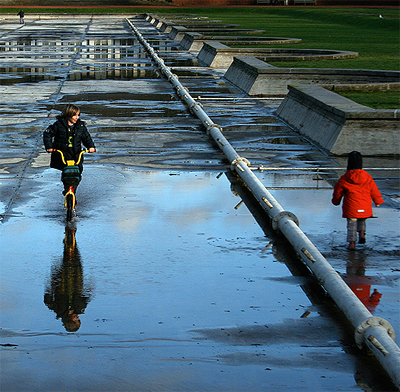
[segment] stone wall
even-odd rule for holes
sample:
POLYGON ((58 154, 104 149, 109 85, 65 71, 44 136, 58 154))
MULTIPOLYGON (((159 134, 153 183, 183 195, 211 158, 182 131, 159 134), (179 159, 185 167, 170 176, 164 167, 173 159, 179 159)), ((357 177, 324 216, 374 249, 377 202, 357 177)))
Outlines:
POLYGON ((309 86, 289 86, 289 92, 277 110, 276 114, 294 129, 317 144, 323 149, 334 155, 346 155, 349 151, 358 150, 365 156, 390 155, 400 155, 400 135, 399 131, 400 119, 400 110, 376 110, 359 104, 326 89, 320 86, 309 86))
POLYGON ((301 84, 308 85, 329 85, 332 90, 337 86, 344 85, 355 84, 367 86, 373 85, 375 86, 379 85, 388 90, 393 85, 399 85, 400 79, 400 72, 396 71, 367 70, 353 69, 304 68, 282 68, 274 67, 267 63, 253 57, 239 56, 234 58, 233 62, 225 74, 225 78, 234 84, 248 94, 254 96, 286 96, 288 90, 287 85, 297 85, 301 84))

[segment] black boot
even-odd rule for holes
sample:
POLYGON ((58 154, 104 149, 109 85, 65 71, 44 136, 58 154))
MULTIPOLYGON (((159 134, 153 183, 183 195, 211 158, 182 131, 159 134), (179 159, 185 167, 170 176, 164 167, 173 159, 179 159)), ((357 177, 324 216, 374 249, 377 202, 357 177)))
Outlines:
POLYGON ((366 243, 365 232, 366 231, 359 231, 359 241, 357 241, 361 244, 365 244, 366 243))

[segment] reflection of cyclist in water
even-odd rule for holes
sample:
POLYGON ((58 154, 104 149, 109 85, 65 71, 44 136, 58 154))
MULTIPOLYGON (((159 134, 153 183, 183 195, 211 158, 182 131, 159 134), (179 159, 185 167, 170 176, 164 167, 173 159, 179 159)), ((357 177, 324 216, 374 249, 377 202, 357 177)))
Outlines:
POLYGON ((63 325, 68 332, 75 332, 80 328, 81 322, 78 314, 82 314, 90 300, 90 292, 85 290, 83 282, 83 270, 80 255, 75 243, 75 238, 73 230, 67 228, 64 243, 64 251, 62 263, 54 267, 52 271, 51 280, 46 288, 44 296, 44 303, 52 310, 56 313, 56 319, 61 318, 63 325))
MULTIPOLYGON (((63 162, 60 154, 53 150, 61 150, 63 153, 66 160, 73 160, 77 161, 82 148, 82 143, 92 154, 96 151, 94 143, 88 131, 84 122, 80 120, 80 109, 75 105, 69 104, 65 106, 61 115, 57 117, 57 121, 46 129, 43 135, 43 140, 46 151, 52 153, 51 158, 50 167, 60 170, 64 168, 65 164, 63 162)), ((79 166, 81 173, 83 170, 83 158, 82 156, 79 166)))

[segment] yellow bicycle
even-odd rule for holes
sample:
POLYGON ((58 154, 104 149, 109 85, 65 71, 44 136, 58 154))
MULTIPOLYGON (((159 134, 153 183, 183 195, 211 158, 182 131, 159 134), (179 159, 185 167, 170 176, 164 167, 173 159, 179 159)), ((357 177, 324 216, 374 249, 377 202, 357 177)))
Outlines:
POLYGON ((67 221, 71 221, 76 205, 76 201, 75 190, 81 180, 81 172, 79 168, 83 153, 89 152, 89 150, 82 150, 80 153, 77 161, 73 160, 66 160, 62 151, 60 150, 53 150, 60 153, 62 161, 66 166, 62 169, 61 180, 63 182, 65 189, 69 189, 65 193, 65 208, 67 212, 67 221))

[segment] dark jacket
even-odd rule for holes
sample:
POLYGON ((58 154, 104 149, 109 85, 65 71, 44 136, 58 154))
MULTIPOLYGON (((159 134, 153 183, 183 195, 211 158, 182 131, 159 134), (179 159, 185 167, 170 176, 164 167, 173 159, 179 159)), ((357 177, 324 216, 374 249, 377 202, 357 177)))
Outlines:
POLYGON ((334 188, 332 203, 335 205, 339 205, 343 197, 343 218, 368 218, 372 216, 372 201, 377 205, 381 205, 384 201, 372 177, 365 171, 361 169, 356 170, 348 170, 338 181, 334 188))
POLYGON ((83 314, 84 311, 91 299, 91 288, 84 283, 83 270, 80 254, 76 246, 70 247, 65 244, 64 249, 63 261, 58 265, 53 267, 51 278, 45 290, 44 302, 48 307, 56 313, 55 317, 65 319, 71 309, 75 314, 83 314))
MULTIPOLYGON (((66 153, 68 152, 68 124, 67 120, 59 115, 56 122, 48 127, 43 134, 43 142, 46 150, 51 149, 51 148, 60 150, 66 153)), ((74 155, 73 159, 77 160, 80 152, 82 149, 82 144, 88 149, 92 147, 95 148, 94 143, 88 131, 84 122, 79 119, 74 126, 75 133, 74 137, 73 150, 74 155)), ((62 170, 65 165, 62 161, 60 154, 57 152, 52 152, 51 158, 50 167, 57 169, 62 170)), ((83 156, 80 164, 81 172, 82 170, 83 156)))

